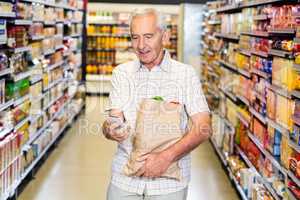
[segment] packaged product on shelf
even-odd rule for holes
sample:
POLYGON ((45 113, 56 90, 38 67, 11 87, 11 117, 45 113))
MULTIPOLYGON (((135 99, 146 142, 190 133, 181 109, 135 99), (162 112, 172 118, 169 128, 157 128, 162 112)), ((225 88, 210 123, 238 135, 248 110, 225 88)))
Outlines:
POLYGON ((299 5, 284 5, 282 6, 276 7, 272 7, 271 20, 271 28, 274 29, 288 29, 295 28, 299 26, 298 18, 297 17, 298 13, 299 5))
POLYGON ((19 53, 11 54, 10 58, 9 59, 10 63, 10 67, 13 71, 14 74, 18 74, 22 72, 24 72, 28 70, 28 53, 24 52, 26 53, 19 53))
POLYGON ((52 52, 52 49, 54 52, 55 45, 55 41, 54 37, 50 38, 45 38, 42 42, 43 52, 48 53, 48 52, 52 52))
POLYGON ((252 69, 256 69, 269 74, 272 74, 272 62, 273 64, 272 60, 264 59, 266 58, 260 58, 262 57, 252 55, 250 61, 250 65, 252 69))
POLYGON ((0 12, 3 13, 9 13, 13 12, 14 8, 14 5, 12 3, 8 2, 0 2, 0 12))
POLYGON ((34 23, 30 26, 29 31, 29 35, 32 37, 36 37, 45 35, 44 34, 44 27, 43 23, 34 23))
POLYGON ((8 100, 13 99, 17 99, 29 93, 29 89, 30 83, 28 79, 24 79, 16 82, 11 81, 7 81, 6 86, 6 99, 8 100))
POLYGON ((225 126, 224 133, 224 135, 222 143, 222 149, 223 153, 227 158, 230 155, 232 155, 234 151, 234 135, 233 130, 229 127, 225 126))
POLYGON ((32 5, 31 3, 27 3, 17 2, 16 4, 16 8, 17 18, 25 19, 26 20, 31 20, 32 18, 32 5))
POLYGON ((297 199, 299 199, 300 197, 300 189, 298 185, 292 181, 289 180, 288 183, 287 188, 288 186, 288 188, 297 199))
POLYGON ((50 55, 46 60, 48 62, 48 66, 51 65, 56 64, 62 61, 63 61, 63 56, 62 51, 56 51, 56 52, 50 55))
POLYGON ((64 9, 62 8, 55 8, 56 20, 56 21, 60 21, 63 22, 64 20, 64 9))
POLYGON ((288 52, 292 52, 293 50, 294 45, 293 40, 282 40, 276 39, 278 40, 274 40, 272 44, 272 48, 274 49, 287 51, 288 52))
POLYGON ((222 16, 221 33, 237 35, 239 35, 241 30, 241 25, 243 21, 242 14, 240 13, 235 14, 223 15, 222 16))
POLYGON ((268 118, 272 119, 273 120, 277 119, 276 118, 276 96, 275 92, 271 91, 273 90, 268 89, 267 92, 267 96, 266 94, 267 100, 267 114, 268 118))
POLYGON ((275 157, 279 158, 281 154, 280 148, 281 146, 282 137, 282 133, 280 132, 276 129, 270 126, 268 126, 268 128, 266 140, 266 145, 265 145, 267 150, 275 157))
POLYGON ((13 114, 12 112, 8 110, 5 110, 0 112, 0 130, 3 131, 4 129, 11 128, 14 126, 14 121, 13 114))
POLYGON ((2 43, 6 43, 7 41, 7 35, 6 24, 6 20, 4 19, 0 19, 0 42, 2 43))
POLYGON ((43 4, 32 4, 32 5, 33 21, 37 21, 42 22, 44 21, 44 8, 45 8, 43 4))
POLYGON ((249 100, 251 99, 251 95, 250 95, 252 90, 251 83, 252 82, 248 79, 242 76, 240 76, 240 80, 238 85, 237 86, 238 90, 237 88, 237 94, 242 95, 240 96, 247 98, 245 99, 249 100))
POLYGON ((79 11, 75 11, 73 16, 73 20, 77 21, 81 21, 83 18, 83 12, 79 11))
POLYGON ((298 178, 300 178, 300 154, 298 152, 294 151, 293 152, 289 159, 289 167, 288 169, 298 178))
POLYGON ((289 91, 295 89, 295 84, 298 76, 297 72, 293 69, 293 62, 292 60, 276 57, 274 57, 273 61, 272 80, 272 84, 279 86, 289 91))
POLYGON ((16 125, 26 118, 27 117, 29 116, 30 110, 30 105, 31 105, 30 101, 25 101, 25 102, 13 109, 12 112, 14 119, 14 124, 16 125))
POLYGON ((291 118, 293 111, 293 101, 285 97, 280 95, 276 95, 276 122, 289 130, 291 130, 293 123, 292 119, 291 118), (284 108, 286 109, 281 109, 284 108))
POLYGON ((268 53, 271 48, 272 42, 273 41, 268 39, 262 38, 258 38, 252 37, 250 41, 251 43, 251 48, 256 51, 268 53))
POLYGON ((8 47, 14 48, 23 47, 27 46, 28 44, 28 38, 27 31, 25 26, 8 26, 7 31, 8 39, 7 43, 8 47))
POLYGON ((43 54, 42 42, 40 41, 36 41, 38 42, 34 42, 30 43, 31 50, 31 54, 33 59, 41 58, 41 57, 43 54))
POLYGON ((261 144, 265 144, 267 136, 267 132, 266 128, 258 119, 254 118, 253 117, 252 124, 252 131, 253 133, 260 142, 261 144))
POLYGON ((35 99, 37 98, 43 93, 42 90, 42 84, 41 82, 37 82, 37 83, 31 85, 30 88, 30 92, 29 90, 30 96, 33 98, 31 99, 35 99))
POLYGON ((20 145, 21 147, 24 146, 29 139, 29 122, 26 122, 24 125, 19 128, 16 132, 20 137, 20 145))
POLYGON ((281 146, 281 163, 287 170, 289 167, 289 159, 292 155, 294 151, 290 146, 289 143, 289 139, 285 137, 282 137, 281 146))
POLYGON ((237 53, 235 59, 236 66, 247 71, 251 70, 250 69, 250 58, 247 56, 243 55, 239 53, 237 53))
POLYGON ((221 148, 222 146, 223 139, 224 135, 224 123, 222 123, 222 120, 219 115, 213 114, 212 119, 212 129, 214 133, 212 137, 212 138, 215 142, 218 148, 221 148))
POLYGON ((54 22, 56 21, 55 17, 56 17, 55 13, 55 9, 52 7, 48 7, 44 9, 44 20, 48 22, 54 22))
POLYGON ((226 117, 235 128, 235 124, 236 125, 238 120, 237 117, 237 107, 235 103, 234 103, 229 99, 227 99, 226 102, 226 117))

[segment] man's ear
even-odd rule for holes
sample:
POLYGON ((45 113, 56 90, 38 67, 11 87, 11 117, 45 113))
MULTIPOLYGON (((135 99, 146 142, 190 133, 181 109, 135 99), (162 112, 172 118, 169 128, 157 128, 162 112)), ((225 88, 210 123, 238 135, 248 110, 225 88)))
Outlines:
POLYGON ((165 46, 169 44, 170 42, 170 36, 171 34, 169 30, 163 30, 162 39, 164 47, 165 46))

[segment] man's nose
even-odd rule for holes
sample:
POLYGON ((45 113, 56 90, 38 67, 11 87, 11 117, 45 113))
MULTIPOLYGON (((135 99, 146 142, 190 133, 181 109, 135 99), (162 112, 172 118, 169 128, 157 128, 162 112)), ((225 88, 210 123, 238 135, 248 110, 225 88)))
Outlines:
POLYGON ((139 38, 138 45, 138 49, 140 50, 144 49, 145 45, 144 39, 142 37, 140 40, 139 38))

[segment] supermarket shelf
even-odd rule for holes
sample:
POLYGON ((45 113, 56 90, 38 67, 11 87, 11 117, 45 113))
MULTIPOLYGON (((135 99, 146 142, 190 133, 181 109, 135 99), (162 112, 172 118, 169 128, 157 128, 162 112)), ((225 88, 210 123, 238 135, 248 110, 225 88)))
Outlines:
POLYGON ((224 94, 233 101, 236 102, 237 100, 237 99, 236 95, 231 93, 232 92, 227 92, 227 91, 221 88, 219 88, 223 93, 224 94))
POLYGON ((28 93, 27 95, 23 95, 25 96, 18 98, 20 99, 15 100, 13 105, 15 106, 13 107, 16 107, 24 102, 28 100, 30 100, 30 96, 28 93))
POLYGON ((267 180, 266 182, 266 180, 256 169, 246 155, 240 148, 238 145, 235 145, 235 147, 238 153, 246 163, 248 167, 254 170, 255 170, 256 173, 263 183, 263 184, 266 188, 271 194, 275 199, 276 200, 281 200, 281 199, 273 188, 267 180))
POLYGON ((237 5, 227 5, 225 6, 220 8, 216 10, 217 13, 221 13, 232 12, 239 12, 241 9, 242 8, 237 5))
POLYGON ((288 194, 290 200, 298 200, 290 189, 286 188, 286 190, 288 194))
POLYGON ((255 90, 252 90, 256 98, 260 100, 261 102, 266 103, 267 103, 266 98, 266 97, 261 94, 259 94, 261 93, 255 90))
POLYGON ((8 12, 6 13, 2 12, 1 14, 0 12, 0 17, 12 17, 12 18, 16 17, 16 13, 14 12, 8 12))
POLYGON ((28 115, 27 117, 17 124, 14 128, 14 132, 15 132, 19 129, 25 124, 28 122, 29 122, 30 118, 28 115))
POLYGON ((63 80, 65 79, 61 78, 57 80, 56 80, 51 83, 45 88, 42 90, 44 91, 48 90, 52 88, 58 84, 62 82, 63 82, 63 80))
POLYGON ((221 20, 211 20, 207 22, 209 23, 207 24, 212 25, 220 25, 221 24, 221 20))
POLYGON ((295 64, 294 62, 293 68, 298 72, 300 72, 300 65, 299 64, 295 64))
POLYGON ((282 134, 288 138, 289 138, 289 130, 286 128, 277 123, 271 119, 269 118, 267 118, 267 123, 272 127, 276 129, 282 133, 282 134))
POLYGON ((89 34, 88 37, 131 37, 130 34, 111 34, 103 33, 99 33, 97 34, 89 34))
POLYGON ((225 157, 220 149, 221 148, 218 148, 215 142, 211 137, 210 140, 210 141, 214 149, 217 153, 219 157, 222 162, 223 165, 226 166, 227 166, 227 159, 226 161, 225 157))
POLYGON ((252 68, 251 68, 250 72, 254 74, 258 75, 263 78, 268 79, 272 76, 271 75, 258 69, 252 68))
POLYGON ((32 76, 30 79, 31 85, 32 85, 42 80, 43 79, 42 75, 34 75, 36 76, 32 76))
POLYGON ((265 58, 268 58, 269 56, 269 54, 265 52, 261 51, 252 50, 251 53, 252 54, 265 58))
POLYGON ((239 68, 237 68, 237 70, 239 73, 247 78, 251 78, 251 75, 249 71, 239 68))
POLYGON ((243 95, 236 94, 236 97, 246 105, 247 105, 249 108, 250 104, 249 100, 242 96, 243 95))
POLYGON ((9 133, 13 131, 15 129, 12 127, 8 127, 4 129, 5 130, 0 131, 0 138, 2 138, 8 134, 9 133))
POLYGON ((270 85, 272 84, 268 85, 268 88, 274 92, 289 99, 291 99, 292 95, 292 93, 288 91, 287 90, 282 88, 275 85, 270 85))
POLYGON ((300 99, 300 91, 298 90, 293 90, 292 92, 292 96, 297 98, 300 99))
POLYGON ((282 50, 271 49, 269 52, 269 55, 278 56, 278 57, 287 58, 293 58, 293 52, 282 51, 282 50))
POLYGON ((7 170, 9 166, 10 167, 14 162, 20 158, 20 155, 18 156, 12 160, 8 162, 10 163, 6 164, 5 168, 4 166, 2 170, 1 172, 0 170, 0 174, 3 174, 6 170, 6 168, 7 170))
POLYGON ((16 25, 27 25, 28 26, 33 24, 32 20, 17 19, 16 19, 12 22, 16 25))
POLYGON ((286 176, 287 174, 287 170, 282 166, 280 164, 269 152, 265 149, 261 143, 256 137, 254 134, 249 131, 248 130, 248 135, 250 139, 251 139, 254 144, 255 142, 255 144, 265 156, 269 161, 270 159, 270 161, 274 167, 278 169, 282 174, 286 176))
POLYGON ((13 76, 13 80, 16 82, 23 79, 28 78, 30 76, 31 76, 32 73, 29 69, 29 71, 18 73, 20 74, 14 75, 13 76))
POLYGON ((294 123, 298 125, 299 127, 300 125, 300 121, 299 117, 297 117, 294 115, 291 116, 291 117, 294 123))
POLYGON ((45 56, 51 55, 51 54, 55 53, 55 49, 50 49, 46 50, 43 54, 45 56))
POLYGON ((12 190, 13 191, 15 191, 22 182, 33 169, 37 164, 50 148, 57 140, 66 129, 67 128, 69 124, 67 122, 62 129, 59 132, 56 137, 52 139, 52 140, 45 148, 40 154, 31 164, 24 172, 21 177, 19 181, 17 182, 15 186, 12 190))
POLYGON ((81 34, 72 34, 71 37, 81 37, 83 35, 81 34))
POLYGON ((51 25, 56 25, 56 22, 54 21, 44 21, 44 25, 53 26, 51 25))
POLYGON ((87 74, 86 76, 86 80, 89 81, 111 81, 112 75, 97 75, 87 74))
POLYGON ((15 53, 20 53, 24 52, 31 51, 31 48, 27 46, 26 47, 22 47, 14 48, 10 49, 15 53))
POLYGON ((294 173, 289 170, 288 171, 288 175, 293 181, 294 182, 298 185, 299 188, 300 186, 300 180, 293 174, 294 173))
POLYGON ((60 4, 50 3, 46 1, 42 0, 22 0, 20 1, 27 2, 36 3, 41 4, 47 6, 59 8, 62 8, 70 10, 78 10, 78 9, 61 3, 60 4))
POLYGON ((49 108, 56 102, 61 98, 64 96, 62 95, 55 98, 55 99, 48 103, 48 105, 47 105, 42 109, 45 111, 49 108))
POLYGON ((243 49, 239 49, 239 52, 242 54, 250 57, 251 55, 251 51, 243 49))
POLYGON ((219 63, 229 69, 235 71, 237 71, 237 67, 232 64, 229 63, 223 60, 220 60, 219 63))
POLYGON ((225 39, 233 40, 238 41, 239 40, 239 36, 231 34, 217 33, 215 33, 215 37, 217 37, 225 39))
POLYGON ((0 77, 5 75, 10 74, 12 73, 12 69, 10 68, 6 68, 8 69, 4 69, 0 71, 0 77))
POLYGON ((61 49, 64 48, 64 45, 63 44, 55 46, 55 50, 61 49))
POLYGON ((43 114, 44 113, 40 111, 40 113, 36 114, 30 116, 30 122, 33 123, 37 121, 43 114))
POLYGON ((230 179, 233 181, 236 187, 236 188, 240 195, 242 200, 249 200, 246 195, 242 188, 235 177, 234 176, 230 168, 228 167, 227 166, 227 170, 229 174, 230 179))
POLYGON ((256 0, 248 2, 247 2, 241 5, 241 7, 246 8, 258 6, 270 4, 275 3, 281 2, 284 0, 256 0))
POLYGON ((267 123, 267 121, 265 117, 254 109, 255 108, 250 107, 249 109, 250 113, 251 113, 264 124, 266 125, 267 123))
POLYGON ((237 116, 243 124, 247 127, 251 126, 250 125, 250 122, 245 119, 241 113, 237 112, 237 116))
POLYGON ((41 35, 39 36, 31 36, 31 40, 37 41, 35 40, 41 40, 45 38, 45 37, 41 35))
POLYGON ((269 33, 268 32, 258 31, 253 31, 251 32, 241 32, 242 35, 245 35, 257 37, 269 37, 269 33))
POLYGON ((253 20, 256 21, 268 20, 269 18, 269 16, 265 14, 263 14, 259 15, 253 16, 253 20))
POLYGON ((295 34, 296 32, 296 30, 294 29, 271 29, 267 31, 271 34, 295 34))
POLYGON ((14 100, 9 100, 9 101, 5 103, 0 105, 0 112, 8 108, 14 104, 14 100))
POLYGON ((50 71, 64 64, 64 61, 61 61, 57 63, 51 65, 46 68, 45 67, 46 71, 50 71))
POLYGON ((245 162, 249 168, 254 169, 256 172, 256 169, 253 165, 251 161, 249 160, 247 156, 236 143, 235 145, 235 149, 236 149, 238 153, 242 158, 245 162))
POLYGON ((299 153, 300 153, 300 146, 298 145, 293 141, 289 139, 289 146, 293 148, 293 149, 299 153))

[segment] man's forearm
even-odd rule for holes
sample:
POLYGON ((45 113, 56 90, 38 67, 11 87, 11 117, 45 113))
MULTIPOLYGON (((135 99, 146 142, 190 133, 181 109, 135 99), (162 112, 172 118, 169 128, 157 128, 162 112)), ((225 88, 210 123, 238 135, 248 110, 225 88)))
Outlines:
POLYGON ((171 162, 174 162, 180 159, 184 156, 189 153, 209 138, 211 134, 210 117, 208 113, 200 113, 198 117, 197 115, 194 120, 192 118, 193 124, 191 128, 187 134, 179 141, 164 151, 165 154, 168 159, 171 159, 171 162))

